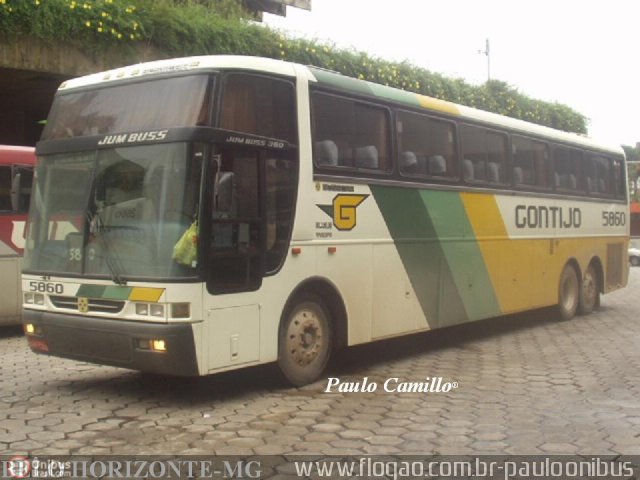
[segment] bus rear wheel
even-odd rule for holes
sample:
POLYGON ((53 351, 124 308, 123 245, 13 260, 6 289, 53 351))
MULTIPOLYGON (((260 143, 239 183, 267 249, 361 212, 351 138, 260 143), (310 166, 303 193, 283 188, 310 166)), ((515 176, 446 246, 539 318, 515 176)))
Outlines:
POLYGON ((313 382, 319 378, 328 363, 332 348, 332 331, 329 311, 325 306, 321 298, 312 294, 303 294, 295 299, 285 313, 280 326, 279 340, 278 364, 282 373, 289 382, 295 386, 302 386, 313 382))
POLYGON ((561 319, 564 320, 569 320, 574 317, 577 310, 580 298, 580 286, 575 268, 567 263, 563 270, 560 279, 558 293, 558 304, 557 309, 561 319))
POLYGON ((578 313, 581 315, 585 315, 591 313, 594 309, 598 307, 600 294, 598 284, 598 278, 597 273, 593 265, 589 265, 584 275, 580 295, 580 299, 578 307, 578 313))

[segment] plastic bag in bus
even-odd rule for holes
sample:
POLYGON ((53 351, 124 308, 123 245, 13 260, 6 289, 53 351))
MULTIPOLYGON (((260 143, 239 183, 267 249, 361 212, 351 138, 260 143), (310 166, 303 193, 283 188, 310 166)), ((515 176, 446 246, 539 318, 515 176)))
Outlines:
POLYGON ((178 263, 184 265, 195 268, 197 261, 198 223, 194 221, 180 238, 174 246, 172 258, 178 263))

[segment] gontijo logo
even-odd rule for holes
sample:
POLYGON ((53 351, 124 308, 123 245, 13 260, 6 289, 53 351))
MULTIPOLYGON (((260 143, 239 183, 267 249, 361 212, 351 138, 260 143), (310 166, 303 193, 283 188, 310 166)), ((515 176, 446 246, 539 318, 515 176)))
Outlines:
POLYGON ((333 200, 332 205, 316 205, 323 211, 333 219, 333 224, 338 230, 345 231, 350 231, 357 225, 357 219, 356 210, 359 205, 364 202, 369 195, 355 194, 337 194, 333 200))

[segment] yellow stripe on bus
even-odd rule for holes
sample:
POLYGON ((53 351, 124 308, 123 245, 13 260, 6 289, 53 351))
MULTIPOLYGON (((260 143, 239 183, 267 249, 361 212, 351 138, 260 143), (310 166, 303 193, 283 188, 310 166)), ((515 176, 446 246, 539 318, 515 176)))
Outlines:
POLYGON ((434 98, 421 95, 417 95, 419 103, 423 108, 425 108, 455 115, 460 115, 460 111, 456 105, 450 102, 445 101, 434 98))
POLYGON ((531 308, 550 297, 549 281, 540 283, 532 279, 540 270, 529 260, 545 255, 540 249, 548 249, 549 240, 515 240, 509 239, 505 225, 494 195, 473 193, 461 193, 462 201, 473 229, 501 309, 504 314, 531 308))
POLYGON ((163 293, 164 293, 165 289, 161 288, 134 287, 129 297, 130 302, 131 301, 158 302, 163 293))

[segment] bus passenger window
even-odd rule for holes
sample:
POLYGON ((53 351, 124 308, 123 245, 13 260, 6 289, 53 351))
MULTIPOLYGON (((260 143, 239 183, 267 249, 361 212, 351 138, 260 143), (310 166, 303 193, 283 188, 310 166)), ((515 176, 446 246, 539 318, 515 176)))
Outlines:
POLYGON ((582 151, 565 147, 556 146, 553 151, 554 159, 554 185, 556 189, 576 192, 582 190, 582 151))
POLYGON ((386 171, 391 170, 389 113, 384 108, 322 93, 314 93, 312 99, 314 150, 314 162, 316 166, 353 168, 365 170, 386 171))
POLYGON ((624 171, 625 165, 623 161, 619 159, 613 159, 613 184, 614 194, 619 198, 625 198, 625 178, 624 171))
POLYGON ((514 170, 514 183, 542 188, 550 188, 551 184, 550 179, 550 164, 548 144, 519 136, 513 136, 514 170))
POLYGON ((220 120, 220 127, 226 129, 273 138, 284 140, 293 144, 297 142, 295 110, 295 94, 293 84, 286 81, 256 75, 238 74, 230 74, 225 77, 223 97, 220 120))
POLYGON ((399 166, 401 174, 458 179, 457 157, 455 145, 455 128, 452 123, 409 112, 398 111, 397 116, 397 131, 400 162, 399 166))
POLYGON ((4 166, 0 168, 0 211, 12 211, 11 202, 11 197, 12 175, 10 166, 4 166))
POLYGON ((19 167, 15 169, 14 176, 15 188, 19 188, 17 211, 20 213, 27 213, 29 209, 33 179, 33 169, 31 168, 19 167), (19 185, 17 180, 19 177, 19 185))
POLYGON ((598 155, 591 154, 588 158, 586 165, 587 188, 589 193, 603 194, 607 195, 611 193, 611 166, 610 161, 608 158, 598 155))
POLYGON ((500 133, 482 128, 464 124, 461 129, 463 158, 462 165, 462 173, 464 181, 470 183, 479 182, 493 184, 502 184, 506 183, 507 140, 506 136, 500 133))

